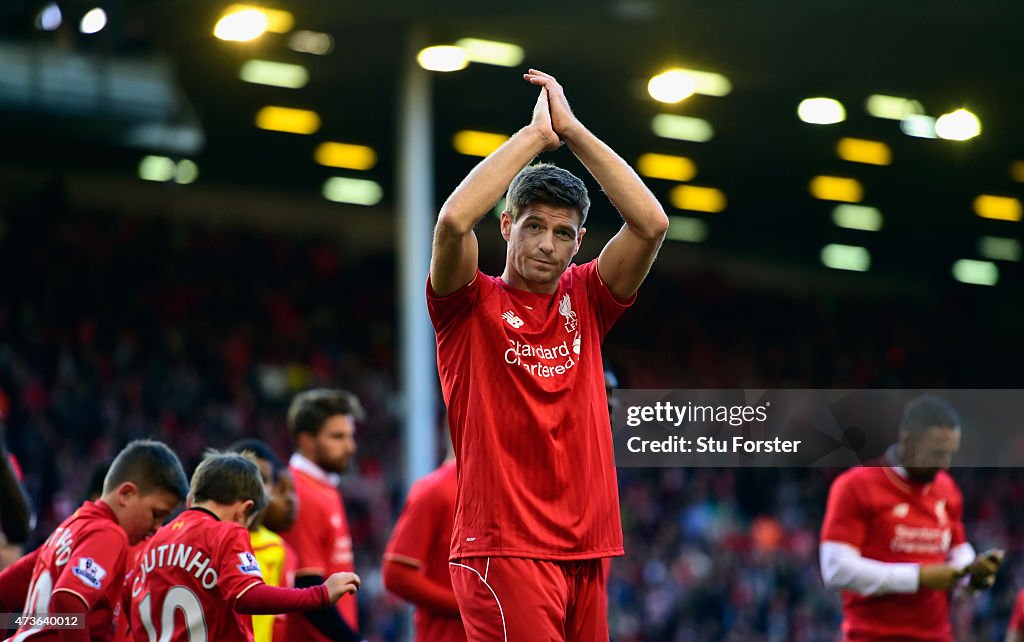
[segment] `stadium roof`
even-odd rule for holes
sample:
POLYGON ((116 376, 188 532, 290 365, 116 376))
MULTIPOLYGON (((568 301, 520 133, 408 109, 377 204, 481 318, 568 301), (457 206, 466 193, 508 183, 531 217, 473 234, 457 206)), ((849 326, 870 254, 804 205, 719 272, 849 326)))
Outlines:
POLYGON ((8 141, 0 160, 4 165, 85 169, 135 178, 143 155, 159 154, 196 163, 199 185, 275 190, 317 199, 330 176, 371 180, 381 185, 385 210, 394 202, 399 92, 404 65, 415 55, 410 43, 450 44, 467 37, 512 43, 524 49, 524 62, 512 68, 476 63, 453 73, 432 73, 438 199, 479 159, 455 152, 451 139, 461 129, 510 134, 527 122, 535 91, 518 78, 528 65, 556 74, 580 118, 634 164, 646 152, 682 156, 693 162, 697 175, 684 181, 650 178, 651 187, 667 204, 680 205, 679 184, 720 189, 728 205, 718 213, 671 210, 698 223, 709 243, 745 254, 816 259, 824 243, 850 244, 865 236, 834 225, 836 203, 812 198, 807 186, 816 175, 858 179, 864 193, 859 204, 878 208, 885 215, 882 233, 870 240, 875 264, 898 259, 909 241, 922 233, 938 241, 918 248, 918 256, 948 265, 954 257, 977 257, 979 237, 1020 238, 1020 223, 980 218, 972 209, 979 194, 1019 197, 1024 190, 1012 163, 1022 160, 1024 89, 1017 58, 1024 5, 1013 0, 914 3, 853 0, 747 2, 638 0, 488 3, 457 0, 361 2, 282 0, 257 4, 290 12, 295 23, 283 33, 268 33, 251 42, 224 42, 211 33, 229 3, 204 0, 67 0, 59 3, 64 24, 54 33, 38 28, 45 1, 7 0, 0 9, 0 67, 21 56, 30 69, 25 83, 38 93, 45 59, 74 72, 78 58, 99 64, 92 109, 44 106, 36 92, 22 102, 3 97, 13 81, 0 79, 0 130, 8 141), (961 142, 906 136, 897 121, 871 117, 864 106, 872 93, 918 100, 923 115, 935 117, 964 106, 980 117, 983 133, 973 140, 961 142), (722 74, 732 86, 727 96, 696 95, 675 105, 659 104, 646 91, 650 77, 672 66, 722 74), (139 128, 139 105, 112 110, 108 82, 114 64, 135 68, 145 95, 163 95, 166 112, 146 115, 178 128, 170 138, 139 128), (309 109, 319 114, 319 128, 311 136, 265 131, 253 125, 258 111, 268 105, 309 109), (304 66, 309 82, 296 90, 241 81, 239 70, 251 58, 304 66), (372 147, 377 161, 365 170, 327 168, 313 161, 316 147, 326 140, 372 147), (710 122, 715 135, 704 143, 656 136, 651 119, 660 114, 692 116, 710 122), (810 125, 797 118, 797 104, 809 97, 830 97, 845 105, 846 120, 832 125, 810 125), (851 163, 836 156, 842 137, 882 142, 890 149, 891 165, 851 163), (326 56, 295 51, 293 37, 299 29, 331 35, 333 46, 326 56), (107 9, 110 24, 94 35, 78 33, 78 20, 95 5, 107 9), (181 134, 189 128, 202 133, 198 145, 162 151, 160 140, 197 141, 181 134))

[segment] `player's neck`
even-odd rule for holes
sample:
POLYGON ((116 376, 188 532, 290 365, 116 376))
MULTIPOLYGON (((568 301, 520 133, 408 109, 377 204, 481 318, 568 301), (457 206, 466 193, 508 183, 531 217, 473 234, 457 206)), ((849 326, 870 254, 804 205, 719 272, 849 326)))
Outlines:
POLYGON ((535 294, 548 295, 552 295, 557 291, 559 284, 559 279, 548 283, 541 283, 529 281, 525 279, 513 270, 507 264, 501 277, 502 281, 510 287, 518 290, 535 294))
POLYGON ((244 518, 244 515, 239 516, 239 511, 236 504, 225 505, 211 500, 194 503, 188 508, 193 509, 201 509, 211 514, 216 517, 221 521, 231 523, 237 523, 246 526, 244 518))

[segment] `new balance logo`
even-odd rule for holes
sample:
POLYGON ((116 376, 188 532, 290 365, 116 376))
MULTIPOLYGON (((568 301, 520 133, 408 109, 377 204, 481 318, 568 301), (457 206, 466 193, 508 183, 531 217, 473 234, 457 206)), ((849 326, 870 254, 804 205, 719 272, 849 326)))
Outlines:
POLYGON ((502 314, 502 318, 513 328, 518 329, 524 325, 524 321, 513 313, 512 311, 507 311, 502 314))

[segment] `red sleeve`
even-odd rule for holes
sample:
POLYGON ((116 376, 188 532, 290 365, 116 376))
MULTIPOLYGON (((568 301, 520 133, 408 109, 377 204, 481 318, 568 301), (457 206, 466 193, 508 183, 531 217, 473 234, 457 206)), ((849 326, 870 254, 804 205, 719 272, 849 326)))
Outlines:
MULTIPOLYGON (((88 609, 86 604, 76 595, 64 591, 53 595, 50 605, 50 613, 57 613, 72 614, 79 613, 86 613, 88 609)), ((60 629, 57 631, 60 642, 88 642, 90 638, 88 627, 83 627, 75 629, 60 629)))
POLYGON ((223 539, 218 547, 217 560, 217 570, 218 574, 217 589, 222 599, 229 604, 235 602, 244 592, 264 583, 259 564, 252 549, 249 532, 240 524, 224 524, 223 539))
POLYGON ((321 584, 316 586, 300 589, 269 586, 261 583, 250 588, 237 600, 234 607, 237 612, 247 614, 272 614, 325 609, 329 606, 328 592, 325 585, 321 584))
POLYGON ((67 592, 80 598, 90 610, 105 596, 112 582, 123 582, 125 558, 128 547, 124 533, 120 529, 106 528, 91 530, 75 543, 72 549, 70 560, 54 583, 53 596, 60 592, 67 592))
POLYGON ((457 601, 452 590, 433 581, 416 568, 396 559, 385 558, 382 571, 384 584, 388 590, 416 606, 425 608, 432 611, 449 615, 456 616, 460 614, 457 601))
POLYGON ((436 295, 428 278, 426 289, 426 295, 428 311, 432 324, 438 333, 448 330, 460 317, 464 318, 469 314, 479 295, 485 277, 478 268, 475 276, 471 282, 454 292, 442 297, 436 295))
POLYGON ((608 333, 621 314, 635 302, 638 293, 634 293, 626 302, 619 302, 610 291, 607 286, 601 279, 597 269, 598 261, 594 259, 578 268, 580 275, 586 281, 589 305, 592 309, 600 330, 600 334, 602 338, 608 333))
POLYGON ((385 550, 383 569, 383 580, 387 589, 414 605, 451 615, 459 615, 458 605, 452 590, 428 578, 421 570, 431 550, 439 546, 447 547, 449 542, 443 540, 445 532, 441 520, 446 514, 444 507, 439 501, 438 488, 430 486, 422 480, 412 487, 385 550))
POLYGON ((312 574, 325 578, 330 567, 329 558, 335 544, 330 540, 331 530, 327 527, 329 522, 315 496, 305 488, 307 481, 299 478, 302 473, 293 471, 297 486, 298 510, 293 527, 281 535, 295 552, 295 567, 297 575, 312 574))
POLYGON ((865 514, 863 503, 856 491, 854 484, 853 475, 848 472, 842 474, 834 480, 829 492, 825 516, 823 522, 821 534, 821 541, 831 541, 847 543, 860 549, 865 539, 868 524, 865 514))
POLYGON ((20 559, 0 573, 0 612, 18 612, 25 604, 35 565, 40 553, 40 547, 20 559))
POLYGON ((1024 588, 1017 595, 1008 626, 1008 630, 1014 632, 1024 635, 1024 588))
POLYGON ((955 547, 968 541, 962 517, 963 513, 963 498, 961 493, 956 486, 954 481, 950 477, 950 484, 952 487, 952 499, 950 509, 950 520, 952 524, 951 541, 951 546, 955 547))

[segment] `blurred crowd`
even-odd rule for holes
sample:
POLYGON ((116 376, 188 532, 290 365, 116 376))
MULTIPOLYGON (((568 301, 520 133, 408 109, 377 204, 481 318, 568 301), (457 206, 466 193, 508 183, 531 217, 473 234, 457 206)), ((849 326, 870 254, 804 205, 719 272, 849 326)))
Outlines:
MULTIPOLYGON (((396 369, 394 256, 368 253, 340 239, 290 238, 243 228, 218 228, 151 217, 117 217, 35 200, 0 213, 0 413, 7 417, 9 445, 20 461, 39 518, 34 545, 80 503, 92 470, 106 462, 129 440, 147 435, 170 443, 190 471, 206 447, 223 447, 240 437, 261 437, 284 457, 291 451, 283 415, 292 393, 316 385, 348 388, 360 396, 369 417, 359 428, 356 470, 341 482, 363 585, 359 598, 364 634, 371 641, 401 640, 403 606, 380 585, 380 558, 409 480, 402 480, 396 369)), ((606 360, 626 388, 851 387, 1019 387, 1021 343, 993 313, 999 306, 969 290, 944 286, 912 295, 754 288, 713 272, 677 274, 657 270, 606 342, 606 360)), ((840 617, 838 596, 823 588, 817 567, 817 537, 829 482, 840 471, 820 469, 620 469, 620 491, 627 556, 612 564, 610 618, 616 642, 731 640, 836 640, 840 617)), ((1015 469, 953 469, 964 492, 968 534, 977 548, 1006 547, 1008 561, 992 593, 958 598, 954 616, 960 640, 1001 640, 1015 587, 1024 585, 1024 516, 1004 507, 1024 505, 1024 474, 1015 469)))

